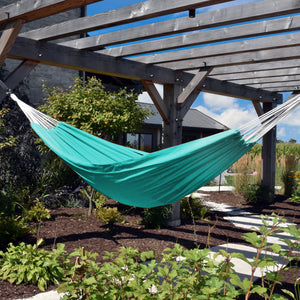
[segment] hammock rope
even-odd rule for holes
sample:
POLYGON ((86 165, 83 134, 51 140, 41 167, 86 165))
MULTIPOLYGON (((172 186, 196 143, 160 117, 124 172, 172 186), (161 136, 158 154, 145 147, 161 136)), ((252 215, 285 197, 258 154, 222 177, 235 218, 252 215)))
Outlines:
POLYGON ((48 116, 24 103, 15 95, 11 93, 11 98, 16 102, 29 120, 33 129, 50 149, 60 157, 89 184, 100 192, 121 203, 138 207, 155 207, 173 203, 198 189, 227 169, 250 149, 263 135, 285 118, 300 104, 300 95, 296 95, 286 102, 243 126, 238 129, 233 129, 204 138, 151 153, 145 152, 115 144, 94 136, 48 116))

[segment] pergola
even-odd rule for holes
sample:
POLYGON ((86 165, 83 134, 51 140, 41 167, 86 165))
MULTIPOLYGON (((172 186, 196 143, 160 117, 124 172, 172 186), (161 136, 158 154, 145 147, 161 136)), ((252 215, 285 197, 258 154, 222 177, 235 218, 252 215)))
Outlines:
MULTIPOLYGON (((223 0, 150 0, 97 14, 67 21, 38 29, 20 33, 23 24, 68 10, 101 1, 97 0, 21 0, 0 9, 0 24, 2 32, 0 43, 0 65, 8 58, 20 60, 20 64, 5 80, 5 84, 12 89, 39 63, 141 81, 161 115, 164 122, 164 143, 166 147, 181 143, 183 118, 201 91, 229 96, 252 101, 258 115, 266 112, 282 102, 282 92, 297 92, 300 85, 300 31, 300 14, 300 0, 265 0, 216 10, 210 6, 232 1, 223 0), (95 30, 113 27, 125 24, 130 24, 129 28, 91 36, 84 34, 95 30), (139 21, 169 15, 164 21, 153 21, 146 25, 140 25, 139 21), (160 96, 154 83, 162 84, 164 88, 164 97, 160 96), (197 8, 207 8, 205 12, 198 13, 197 8), (57 40, 63 37, 69 37, 68 41, 57 40), (82 38, 78 38, 78 34, 83 34, 82 38)), ((272 129, 263 139, 263 160, 262 185, 274 191, 275 179, 276 129, 272 129)), ((179 217, 174 212, 173 220, 175 225, 179 217)), ((1 99, 5 96, 5 89, 0 94, 1 99)), ((179 211, 174 204, 174 211, 179 211)))

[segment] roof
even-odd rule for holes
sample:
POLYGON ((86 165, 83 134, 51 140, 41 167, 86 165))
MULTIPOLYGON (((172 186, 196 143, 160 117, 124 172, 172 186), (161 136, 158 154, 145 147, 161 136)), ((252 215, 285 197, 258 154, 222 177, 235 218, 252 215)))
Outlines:
MULTIPOLYGON (((220 130, 220 131, 229 129, 228 128, 228 127, 212 118, 199 111, 198 109, 190 109, 185 116, 183 120, 183 127, 189 128, 200 129, 207 129, 220 130)), ((147 124, 162 126, 162 118, 159 113, 154 104, 148 103, 139 102, 139 104, 143 107, 150 109, 154 114, 155 115, 150 115, 148 120, 143 121, 147 124)))

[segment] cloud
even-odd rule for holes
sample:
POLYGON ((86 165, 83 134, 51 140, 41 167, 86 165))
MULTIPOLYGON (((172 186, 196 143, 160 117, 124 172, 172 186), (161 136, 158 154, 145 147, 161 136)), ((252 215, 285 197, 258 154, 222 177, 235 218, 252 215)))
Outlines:
MULTIPOLYGON (((149 103, 153 103, 152 99, 151 98, 147 92, 146 91, 141 94, 140 94, 138 98, 138 102, 149 103)), ((155 84, 156 87, 158 91, 162 98, 163 98, 163 85, 157 84, 155 84)))
POLYGON ((300 117, 299 119, 300 112, 300 108, 297 109, 290 114, 286 119, 282 121, 282 124, 284 124, 292 126, 300 126, 300 117))
POLYGON ((238 106, 237 99, 234 99, 236 98, 226 96, 218 95, 210 93, 203 93, 203 99, 206 106, 207 106, 215 112, 230 108, 238 108, 239 104, 238 106))
POLYGON ((282 127, 280 128, 278 128, 277 132, 277 136, 281 138, 285 138, 286 136, 286 128, 282 127))

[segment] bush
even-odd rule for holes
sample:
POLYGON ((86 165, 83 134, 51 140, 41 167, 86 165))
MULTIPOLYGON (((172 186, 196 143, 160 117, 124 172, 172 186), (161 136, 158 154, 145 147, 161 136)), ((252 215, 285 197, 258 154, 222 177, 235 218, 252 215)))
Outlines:
POLYGON ((241 195, 242 195, 247 203, 258 203, 263 201, 264 189, 261 185, 255 184, 243 184, 242 186, 241 184, 240 191, 241 195))
POLYGON ((39 222, 44 221, 48 219, 50 219, 51 215, 50 214, 50 210, 45 208, 45 207, 40 201, 36 200, 34 205, 28 210, 25 210, 24 216, 24 220, 27 222, 39 222))
POLYGON ((24 221, 20 216, 8 216, 1 212, 0 215, 0 243, 4 243, 6 245, 10 242, 14 242, 19 240, 28 234, 30 230, 26 223, 24 221))
POLYGON ((9 281, 10 283, 19 284, 24 283, 37 285, 42 292, 51 284, 57 284, 63 280, 64 276, 63 262, 68 261, 64 259, 65 252, 63 244, 58 244, 56 249, 49 251, 43 249, 37 250, 43 241, 39 240, 36 245, 27 245, 24 243, 20 243, 17 247, 10 243, 9 247, 6 252, 0 251, 0 279, 9 281))
POLYGON ((172 211, 170 206, 159 206, 161 207, 148 208, 144 210, 144 216, 143 214, 142 224, 147 228, 149 228, 154 229, 154 228, 158 229, 166 227, 168 224, 169 218, 172 211))
POLYGON ((209 210, 210 209, 205 206, 204 206, 200 198, 196 198, 191 195, 190 197, 186 197, 180 200, 180 214, 182 219, 192 219, 190 218, 198 219, 202 219, 202 221, 209 210))

